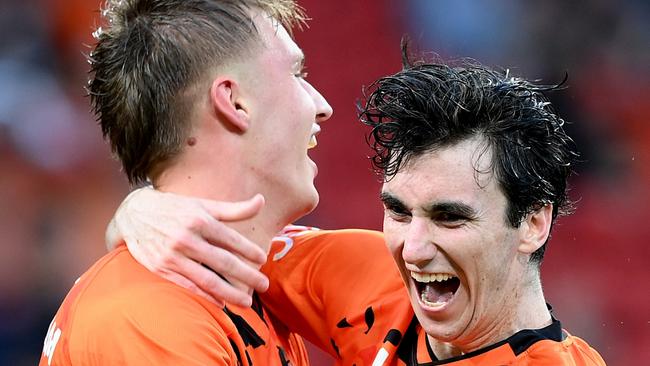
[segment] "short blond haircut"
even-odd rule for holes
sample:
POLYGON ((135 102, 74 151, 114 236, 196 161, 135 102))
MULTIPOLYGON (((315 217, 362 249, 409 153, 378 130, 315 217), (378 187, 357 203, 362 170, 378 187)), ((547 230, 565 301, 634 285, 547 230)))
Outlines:
POLYGON ((137 183, 144 181, 157 165, 174 157, 181 149, 190 129, 188 116, 195 101, 186 91, 204 77, 207 71, 246 56, 255 50, 260 38, 252 18, 253 10, 260 10, 278 21, 289 30, 303 25, 306 19, 304 12, 293 0, 108 0, 102 11, 103 25, 94 33, 97 42, 89 57, 91 66, 88 90, 95 113, 100 123, 104 137, 109 140, 112 150, 119 159, 130 182, 137 183))

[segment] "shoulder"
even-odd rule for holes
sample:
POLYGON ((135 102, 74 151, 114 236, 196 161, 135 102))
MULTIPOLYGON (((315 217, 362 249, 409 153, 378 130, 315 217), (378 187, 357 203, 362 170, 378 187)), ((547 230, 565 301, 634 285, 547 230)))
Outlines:
POLYGON ((302 281, 313 277, 306 276, 307 272, 316 275, 316 282, 321 285, 326 282, 338 285, 346 283, 352 278, 359 280, 380 274, 385 278, 392 278, 399 279, 398 283, 401 287, 401 280, 391 255, 385 244, 383 234, 376 231, 357 229, 333 230, 323 230, 301 227, 297 230, 293 226, 291 231, 286 231, 274 239, 267 264, 262 269, 268 275, 274 271, 298 278, 302 281), (295 271, 301 271, 306 272, 299 276, 295 271), (328 277, 327 281, 318 277, 328 277))
POLYGON ((157 318, 170 312, 176 314, 193 313, 208 316, 212 313, 218 313, 218 308, 207 301, 185 289, 170 282, 151 272, 136 262, 126 249, 119 249, 106 260, 101 260, 86 273, 75 287, 79 287, 74 310, 76 314, 85 314, 90 315, 97 321, 101 321, 107 316, 131 318, 136 314, 141 318, 157 318))
POLYGON ((93 268, 92 276, 82 279, 78 285, 82 287, 73 307, 69 311, 69 326, 64 331, 69 339, 70 354, 105 358, 112 361, 132 361, 145 358, 161 361, 185 361, 200 360, 204 357, 203 361, 230 358, 230 345, 228 337, 230 323, 221 309, 184 289, 151 273, 141 266, 126 252, 117 252, 99 268, 93 268))
POLYGON ((529 348, 523 355, 527 362, 524 364, 537 365, 559 365, 592 366, 604 366, 605 363, 600 354, 581 338, 572 335, 568 335, 563 341, 559 342, 548 340, 538 342, 529 348))
POLYGON ((315 239, 320 238, 348 238, 346 239, 355 238, 363 238, 373 240, 378 240, 383 241, 383 233, 379 231, 363 229, 349 229, 327 230, 320 229, 316 227, 293 225, 287 225, 276 238, 286 237, 295 238, 315 239))
POLYGON ((340 254, 346 253, 350 254, 371 253, 378 252, 387 253, 384 240, 383 233, 377 231, 358 229, 330 230, 321 230, 316 228, 303 226, 287 226, 279 235, 274 238, 270 258, 276 261, 283 258, 290 250, 317 251, 322 254, 332 253, 334 251, 340 254))

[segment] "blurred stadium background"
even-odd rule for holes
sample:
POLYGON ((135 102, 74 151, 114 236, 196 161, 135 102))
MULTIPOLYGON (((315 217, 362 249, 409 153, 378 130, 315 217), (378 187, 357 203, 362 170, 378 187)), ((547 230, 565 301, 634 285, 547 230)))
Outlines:
MULTIPOLYGON (((335 109, 335 115, 326 125, 312 154, 319 165, 320 207, 301 222, 327 228, 350 227, 381 229, 381 207, 377 199, 379 184, 366 157, 365 130, 355 119, 355 102, 361 95, 361 87, 400 68, 399 39, 408 33, 419 49, 433 51, 446 58, 471 57, 490 65, 511 68, 514 73, 550 83, 561 81, 567 72, 569 89, 552 95, 564 118, 573 122, 569 127, 584 155, 573 183, 572 197, 580 200, 577 212, 557 225, 542 271, 546 294, 566 328, 592 343, 610 365, 644 365, 650 363, 650 231, 646 216, 650 198, 650 3, 642 0, 521 1, 435 0, 299 0, 312 19, 307 30, 295 34, 306 54, 310 81, 319 88, 335 109)), ((105 252, 103 237, 104 227, 129 187, 101 137, 84 95, 87 67, 85 58, 97 20, 99 0, 1 0, 0 11, 0 236, 0 365, 36 365, 47 327, 62 298, 80 273, 105 252)), ((314 350, 314 366, 331 364, 327 356, 314 350)))

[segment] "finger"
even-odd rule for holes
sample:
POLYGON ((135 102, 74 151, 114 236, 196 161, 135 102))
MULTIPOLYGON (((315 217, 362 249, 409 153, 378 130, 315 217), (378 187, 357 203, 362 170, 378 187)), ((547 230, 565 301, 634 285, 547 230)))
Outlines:
MULTIPOLYGON (((206 241, 210 243, 212 247, 216 246, 237 254, 246 259, 252 262, 260 265, 265 263, 267 259, 267 253, 257 244, 251 241, 242 235, 237 231, 216 220, 210 220, 201 226, 199 235, 206 241)), ((207 251, 211 250, 209 247, 202 248, 207 251)), ((200 242, 197 246, 200 248, 200 242)), ((200 260, 205 263, 203 259, 200 260)))
MULTIPOLYGON (((235 278, 233 278, 225 276, 225 278, 230 285, 240 290, 249 294, 252 294, 253 290, 250 286, 235 278)), ((257 289, 254 290, 259 293, 266 291, 266 289, 261 290, 257 289)))
POLYGON ((132 255, 138 259, 142 265, 152 272, 192 292, 205 298, 215 304, 221 307, 225 306, 224 299, 220 297, 215 297, 202 290, 199 286, 194 283, 184 275, 182 271, 192 271, 192 266, 200 266, 199 264, 182 256, 167 257, 163 256, 158 252, 147 255, 143 253, 141 245, 136 245, 132 250, 130 249, 132 255), (152 264, 152 260, 156 261, 155 257, 162 265, 157 266, 152 264), (160 258, 166 258, 163 262, 160 258))
POLYGON ((261 194, 257 194, 249 199, 244 201, 232 202, 225 202, 202 199, 200 201, 209 214, 219 221, 238 221, 254 217, 260 211, 264 204, 264 198, 261 194))
POLYGON ((157 273, 162 277, 192 292, 206 299, 221 308, 225 306, 225 302, 223 299, 219 299, 207 293, 200 288, 196 285, 190 280, 182 275, 172 272, 167 272, 163 273, 157 273))
MULTIPOLYGON (((243 260, 229 251, 222 249, 218 247, 210 246, 208 250, 202 250, 199 252, 193 252, 187 253, 191 258, 207 266, 213 271, 229 279, 238 281, 242 284, 239 288, 243 290, 252 289, 262 292, 268 290, 268 278, 260 272, 258 268, 243 260)), ((202 287, 206 291, 210 293, 209 289, 202 287)))
POLYGON ((247 307, 252 305, 252 298, 249 292, 234 287, 214 272, 195 261, 183 257, 178 263, 179 267, 175 271, 182 273, 185 278, 193 284, 184 286, 194 292, 199 293, 192 288, 193 285, 203 292, 217 301, 225 301, 229 303, 247 307))

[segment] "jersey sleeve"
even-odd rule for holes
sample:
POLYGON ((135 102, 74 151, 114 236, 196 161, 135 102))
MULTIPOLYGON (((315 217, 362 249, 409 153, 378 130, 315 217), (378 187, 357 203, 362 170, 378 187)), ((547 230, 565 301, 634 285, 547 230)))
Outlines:
POLYGON ((286 324, 290 330, 298 333, 345 364, 351 364, 360 357, 364 359, 372 359, 393 328, 402 326, 410 322, 412 315, 405 290, 395 264, 384 242, 382 233, 365 230, 349 230, 323 231, 305 229, 295 230, 275 239, 269 259, 263 270, 270 278, 270 289, 263 295, 263 301, 272 314, 286 324))

